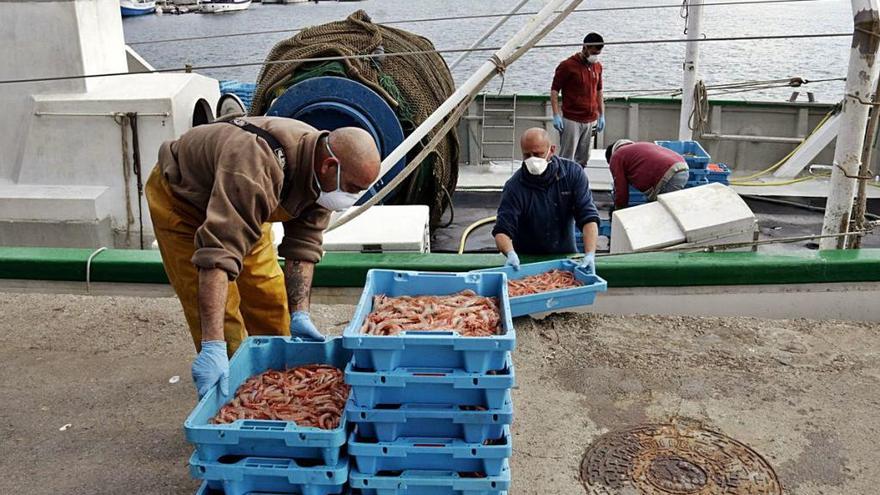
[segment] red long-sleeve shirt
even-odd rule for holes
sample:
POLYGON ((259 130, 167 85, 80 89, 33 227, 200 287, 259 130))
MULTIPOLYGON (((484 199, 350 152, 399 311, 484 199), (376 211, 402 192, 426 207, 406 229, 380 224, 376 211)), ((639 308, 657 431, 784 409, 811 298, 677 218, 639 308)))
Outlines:
POLYGON ((603 68, 601 63, 587 63, 583 58, 582 54, 577 53, 562 62, 557 66, 552 83, 551 90, 562 92, 562 113, 564 118, 578 122, 587 123, 597 120, 600 114, 601 108, 599 96, 603 88, 602 81, 602 74, 603 68))
POLYGON ((615 208, 625 208, 629 202, 629 184, 638 190, 644 192, 654 188, 673 165, 685 162, 685 158, 676 152, 650 142, 637 142, 620 147, 611 157, 610 169, 613 179, 615 208))

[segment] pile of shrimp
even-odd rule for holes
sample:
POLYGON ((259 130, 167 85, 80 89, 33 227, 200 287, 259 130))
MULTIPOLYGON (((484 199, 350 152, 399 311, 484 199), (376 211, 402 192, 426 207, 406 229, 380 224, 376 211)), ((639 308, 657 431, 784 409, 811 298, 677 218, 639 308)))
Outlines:
POLYGON ((210 423, 217 424, 230 423, 240 419, 274 420, 293 421, 299 426, 333 429, 338 427, 350 389, 344 382, 344 373, 339 369, 328 365, 312 364, 280 371, 270 370, 250 378, 239 387, 233 400, 222 407, 210 423))
POLYGON ((525 277, 521 279, 508 281, 508 292, 510 297, 522 296, 527 295, 582 286, 584 284, 575 278, 572 272, 560 270, 552 270, 541 274, 525 277))
POLYGON ((376 295, 373 299, 373 310, 367 317, 361 329, 361 333, 382 336, 395 335, 404 331, 446 331, 453 330, 465 337, 485 337, 498 334, 500 327, 500 313, 497 298, 480 296, 471 290, 466 290, 456 294, 445 296, 409 296, 389 297, 385 295, 376 295))

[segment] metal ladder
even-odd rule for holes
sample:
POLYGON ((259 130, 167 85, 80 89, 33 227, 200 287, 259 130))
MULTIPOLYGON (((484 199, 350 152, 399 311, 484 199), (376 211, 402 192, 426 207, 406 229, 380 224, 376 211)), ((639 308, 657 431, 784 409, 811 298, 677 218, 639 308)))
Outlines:
POLYGON ((493 100, 488 100, 486 93, 482 93, 482 100, 481 130, 480 145, 480 165, 485 164, 494 160, 515 161, 517 154, 515 138, 516 136, 516 110, 517 94, 512 94, 513 100, 511 107, 489 107, 487 102, 493 100), (511 153, 509 156, 489 156, 486 152, 486 147, 495 145, 510 145, 511 153), (497 140, 487 141, 487 129, 500 129, 509 130, 510 134, 509 140, 497 140), (493 122, 506 117, 510 124, 506 125, 487 124, 487 116, 493 122))

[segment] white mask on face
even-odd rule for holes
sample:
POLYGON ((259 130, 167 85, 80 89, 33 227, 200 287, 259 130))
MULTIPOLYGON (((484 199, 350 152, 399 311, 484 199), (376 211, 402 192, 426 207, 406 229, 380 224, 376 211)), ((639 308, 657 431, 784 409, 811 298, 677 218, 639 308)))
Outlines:
POLYGON ((586 59, 589 63, 593 64, 599 61, 599 57, 600 56, 591 54, 592 55, 588 55, 586 59))
MULTIPOLYGON (((548 165, 548 161, 546 155, 543 157, 533 156, 524 160, 525 167, 529 173, 536 176, 540 175, 547 169, 548 165)), ((548 154, 549 156, 549 149, 548 154)))
POLYGON ((353 206, 359 197, 359 194, 346 192, 341 189, 341 163, 333 153, 329 146, 329 142, 325 140, 327 150, 331 157, 336 158, 337 162, 337 186, 336 190, 329 192, 324 192, 318 179, 315 173, 315 181, 318 186, 320 193, 316 203, 325 208, 332 211, 343 211, 353 206))

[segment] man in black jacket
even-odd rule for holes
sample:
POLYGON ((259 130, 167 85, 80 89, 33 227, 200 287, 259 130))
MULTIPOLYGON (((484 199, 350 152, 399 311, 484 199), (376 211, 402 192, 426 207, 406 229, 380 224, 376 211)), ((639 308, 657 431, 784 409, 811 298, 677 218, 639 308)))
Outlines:
POLYGON ((583 266, 594 269, 594 256, 598 234, 599 215, 592 198, 586 174, 580 165, 573 161, 558 157, 546 131, 540 128, 533 128, 526 131, 521 138, 522 167, 505 183, 493 233, 499 251, 507 257, 507 264, 518 270, 520 264, 517 252, 528 254, 575 254, 574 226, 583 231, 585 254, 583 266))

